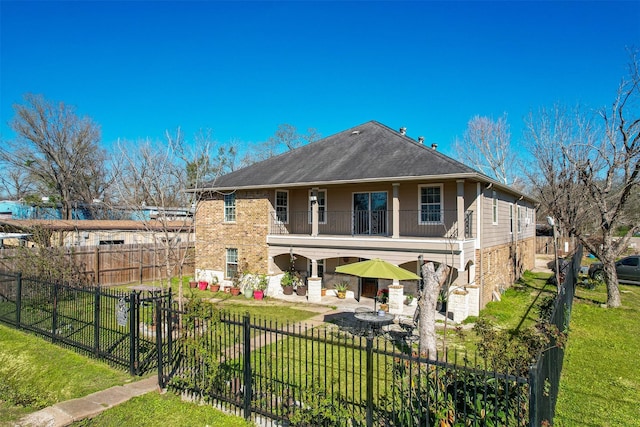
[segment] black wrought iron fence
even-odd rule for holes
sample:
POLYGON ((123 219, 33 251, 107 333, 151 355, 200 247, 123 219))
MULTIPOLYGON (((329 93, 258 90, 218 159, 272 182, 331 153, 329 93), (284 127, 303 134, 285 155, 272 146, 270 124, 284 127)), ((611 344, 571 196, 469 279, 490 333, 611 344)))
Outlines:
MULTIPOLYGON (((47 283, 0 271, 0 321, 44 336, 54 342, 71 347, 126 368, 134 375, 157 369, 159 384, 206 400, 262 425, 473 426, 538 426, 553 420, 564 351, 554 343, 538 357, 527 378, 487 371, 477 359, 464 354, 445 354, 432 360, 421 356, 419 349, 412 353, 397 342, 370 334, 350 333, 331 325, 316 327, 286 324, 280 325, 268 320, 223 312, 195 299, 183 312, 177 309, 170 292, 121 291, 47 283)), ((551 318, 560 331, 567 331, 581 255, 581 249, 563 271, 564 280, 554 303, 551 318)))
MULTIPOLYGON (((182 312, 182 327, 171 334, 171 345, 163 347, 165 353, 159 366, 159 381, 162 386, 192 395, 264 425, 353 425, 420 426, 455 425, 476 426, 499 425, 523 426, 528 424, 528 379, 484 370, 465 355, 454 354, 431 360, 417 354, 408 354, 390 340, 368 334, 351 334, 332 327, 313 328, 301 325, 278 325, 263 319, 217 311, 211 307, 197 313, 182 312)), ((178 314, 174 308, 165 308, 164 316, 174 317, 178 314)))
POLYGON ((85 353, 128 369, 132 375, 142 374, 157 367, 156 327, 154 313, 155 301, 160 300, 170 301, 171 293, 147 293, 143 291, 126 292, 96 287, 82 287, 65 284, 43 282, 32 278, 23 278, 20 274, 0 273, 0 321, 48 338, 53 342, 79 350, 85 353))
MULTIPOLYGON (((556 402, 558 396, 560 379, 564 357, 564 347, 557 344, 557 339, 552 337, 550 347, 536 357, 536 363, 531 367, 529 375, 531 386, 530 392, 531 412, 531 426, 543 425, 546 421, 550 426, 554 418, 556 402)), ((560 260, 560 279, 562 284, 558 289, 558 294, 553 303, 553 307, 550 316, 550 323, 555 326, 560 333, 567 333, 568 331, 574 296, 583 248, 579 246, 570 260, 560 260)))

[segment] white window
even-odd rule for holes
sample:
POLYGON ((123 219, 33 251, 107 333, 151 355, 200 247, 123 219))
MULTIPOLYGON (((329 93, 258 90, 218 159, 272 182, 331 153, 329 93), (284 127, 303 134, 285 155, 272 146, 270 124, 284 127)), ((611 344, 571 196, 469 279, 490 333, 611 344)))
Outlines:
POLYGON ((513 204, 510 204, 509 207, 509 215, 510 221, 509 219, 510 225, 510 232, 512 235, 513 231, 513 204))
POLYGON ((227 248, 226 253, 226 278, 230 279, 236 276, 238 272, 238 252, 237 248, 227 248))
POLYGON ((276 213, 276 217, 279 222, 286 224, 288 223, 288 214, 289 210, 288 203, 288 191, 281 190, 277 190, 276 193, 275 207, 276 213))
POLYGON ((419 186, 419 205, 420 209, 419 220, 419 224, 424 224, 443 223, 443 210, 442 189, 442 185, 436 185, 434 186, 419 186))
POLYGON ((233 193, 224 195, 224 222, 236 222, 236 200, 235 193, 233 193))
MULTIPOLYGON (((317 192, 316 201, 318 205, 318 221, 322 224, 326 224, 326 190, 318 190, 317 192)), ((310 190, 309 195, 309 222, 311 225, 312 219, 311 212, 313 208, 311 201, 311 197, 313 192, 314 191, 310 190)))
POLYGON ((497 195, 496 191, 492 191, 492 220, 493 224, 497 224, 498 222, 498 202, 497 195))

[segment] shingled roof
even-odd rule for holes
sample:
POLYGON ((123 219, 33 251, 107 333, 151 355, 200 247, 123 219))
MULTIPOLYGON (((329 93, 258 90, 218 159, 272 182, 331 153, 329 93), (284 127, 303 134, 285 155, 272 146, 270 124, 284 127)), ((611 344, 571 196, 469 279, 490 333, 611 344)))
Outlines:
POLYGON ((219 177, 215 182, 206 184, 196 190, 227 190, 243 188, 260 188, 304 186, 334 183, 367 182, 386 180, 426 179, 445 176, 456 177, 475 177, 483 181, 492 181, 490 178, 471 168, 386 126, 374 121, 370 121, 317 141, 219 177))

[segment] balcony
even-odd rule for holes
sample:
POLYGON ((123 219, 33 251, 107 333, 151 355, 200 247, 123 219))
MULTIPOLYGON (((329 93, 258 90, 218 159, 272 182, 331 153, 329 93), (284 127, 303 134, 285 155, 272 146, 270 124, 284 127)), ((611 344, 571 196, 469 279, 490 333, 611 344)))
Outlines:
MULTIPOLYGON (((378 211, 318 211, 318 235, 329 236, 341 236, 364 237, 368 236, 389 237, 393 236, 393 210, 382 210, 378 211)), ((398 238, 437 238, 458 239, 457 210, 447 211, 399 211, 399 221, 398 238)), ((310 211, 288 212, 288 215, 271 213, 270 230, 269 234, 277 236, 289 235, 312 236, 312 215, 310 211)), ((470 239, 474 237, 473 211, 466 211, 464 217, 464 239, 470 239)))

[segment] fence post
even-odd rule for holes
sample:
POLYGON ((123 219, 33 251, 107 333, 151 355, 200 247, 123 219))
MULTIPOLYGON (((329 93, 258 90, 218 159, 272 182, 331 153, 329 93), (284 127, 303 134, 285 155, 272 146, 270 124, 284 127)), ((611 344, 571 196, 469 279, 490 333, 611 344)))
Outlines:
POLYGON ((52 342, 55 342, 58 329, 58 313, 57 309, 58 297, 58 289, 59 287, 57 282, 55 282, 53 288, 53 298, 52 329, 52 342))
POLYGON ((244 414, 244 418, 248 420, 251 415, 252 378, 251 361, 251 340, 250 321, 250 317, 248 313, 245 313, 243 320, 244 355, 244 409, 243 407, 244 414))
POLYGON ((366 427, 373 427, 373 334, 371 330, 366 339, 366 427))
POLYGON ((21 308, 22 300, 21 296, 22 292, 22 274, 17 272, 16 279, 16 320, 17 328, 21 328, 21 308))
POLYGON ((537 421, 538 403, 537 399, 538 395, 537 390, 537 379, 538 371, 537 367, 540 365, 539 361, 530 366, 528 379, 529 385, 529 426, 535 426, 539 425, 537 421))
POLYGON ((138 335, 137 314, 138 310, 137 295, 135 291, 132 291, 129 295, 129 318, 130 340, 130 352, 129 363, 130 375, 134 376, 137 372, 136 352, 138 335))
MULTIPOLYGON (((157 360, 158 384, 162 389, 165 386, 164 381, 163 354, 163 341, 162 336, 164 327, 164 323, 162 317, 162 297, 158 297, 154 299, 155 309, 156 336, 157 360)), ((168 329, 168 336, 172 333, 169 325, 167 325, 168 329)))
POLYGON ((94 354, 97 355, 99 354, 100 346, 100 318, 101 306, 100 308, 101 302, 101 292, 99 287, 96 287, 94 294, 94 354))

